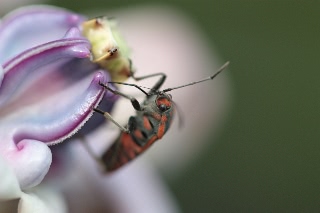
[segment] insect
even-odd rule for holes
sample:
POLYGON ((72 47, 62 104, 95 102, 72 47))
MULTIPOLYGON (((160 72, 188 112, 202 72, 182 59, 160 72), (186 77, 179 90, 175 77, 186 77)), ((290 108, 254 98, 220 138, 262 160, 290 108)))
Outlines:
POLYGON ((201 80, 175 87, 162 90, 159 90, 166 78, 165 73, 158 73, 142 77, 143 79, 156 76, 161 76, 154 86, 147 92, 137 85, 119 82, 107 82, 110 83, 126 85, 135 87, 145 94, 146 96, 145 100, 141 104, 133 97, 111 88, 107 85, 99 83, 100 85, 110 92, 130 100, 133 107, 137 112, 136 116, 130 116, 127 126, 123 126, 114 120, 110 114, 97 108, 92 109, 96 112, 99 113, 119 127, 122 131, 119 136, 114 142, 109 149, 104 152, 100 158, 96 158, 102 165, 107 172, 113 171, 121 167, 135 158, 147 149, 156 141, 162 138, 169 128, 173 119, 176 106, 175 105, 169 92, 176 89, 189 86, 213 79, 228 66, 229 62, 227 62, 213 75, 201 80))

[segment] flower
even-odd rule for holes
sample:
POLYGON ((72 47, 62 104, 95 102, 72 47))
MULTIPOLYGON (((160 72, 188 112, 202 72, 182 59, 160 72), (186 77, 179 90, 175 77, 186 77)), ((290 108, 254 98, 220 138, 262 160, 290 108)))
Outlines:
MULTIPOLYGON (((179 130, 175 123, 162 140, 142 157, 111 175, 105 176, 100 173, 95 162, 76 138, 53 147, 47 152, 49 156, 52 150, 53 163, 46 178, 36 187, 20 190, 16 183, 20 181, 12 170, 13 167, 4 160, 0 162, 0 177, 6 177, 11 186, 11 191, 16 193, 10 197, 27 197, 24 209, 20 208, 20 212, 97 212, 101 211, 116 212, 179 212, 177 205, 159 175, 155 165, 159 165, 167 174, 178 174, 189 159, 195 157, 203 147, 202 138, 208 130, 198 126, 211 126, 210 131, 217 129, 225 111, 227 100, 227 89, 226 78, 222 75, 211 84, 178 90, 173 93, 173 98, 183 111, 187 110, 188 114, 185 118, 185 127, 179 130), (193 98, 198 97, 196 106, 193 98)), ((119 21, 122 32, 132 50, 132 59, 139 75, 167 71, 168 79, 163 87, 170 87, 193 81, 210 74, 213 69, 218 66, 212 53, 206 46, 205 38, 193 24, 183 15, 172 9, 147 6, 129 10, 109 12, 110 16, 116 17, 119 21)), ((40 79, 31 92, 40 88, 41 78, 57 79, 52 86, 57 86, 48 90, 53 91, 56 96, 52 97, 41 96, 40 102, 33 100, 40 112, 44 109, 48 110, 53 103, 60 103, 73 113, 75 108, 70 109, 71 101, 75 94, 79 94, 86 89, 94 77, 94 73, 99 73, 105 77, 104 81, 108 81, 108 73, 96 71, 96 67, 86 58, 72 60, 64 66, 62 71, 48 71, 43 77, 40 71, 34 70, 36 79, 40 79), (60 76, 64 72, 69 74, 60 76), (48 104, 42 107, 43 102, 48 104)), ((90 146, 98 153, 103 151, 106 145, 112 143, 112 136, 119 133, 102 126, 93 130, 103 120, 102 116, 93 115, 80 131, 85 133, 90 146)), ((115 109, 115 119, 121 123, 126 123, 129 116, 135 113, 127 99, 116 103, 115 109)), ((114 102, 107 98, 103 98, 102 106, 110 110, 114 102)), ((44 25, 44 32, 51 32, 59 26, 44 25)), ((137 84, 149 86, 153 84, 151 79, 137 84)), ((25 93, 21 95, 16 95, 15 100, 21 101, 25 93)), ((95 98, 100 99, 102 95, 98 89, 95 98)), ((0 184, 0 192, 9 191, 0 184)), ((122 87, 125 92, 135 93, 128 88, 122 87)), ((99 13, 93 12, 94 16, 107 13, 99 13)), ((48 67, 57 67, 55 63, 48 67)), ((28 85, 34 85, 32 80, 28 85)), ((16 116, 17 121, 22 117, 16 116)), ((29 98, 27 103, 31 106, 29 98)), ((23 41, 18 45, 24 45, 23 41)))
MULTIPOLYGON (((13 181, 12 186, 15 190, 6 190, 7 185, 1 186, 0 198, 4 199, 21 197, 20 207, 27 202, 22 191, 32 188, 40 183, 49 170, 52 160, 51 150, 47 146, 59 143, 75 134, 92 115, 92 108, 97 106, 105 93, 99 82, 104 83, 109 80, 108 73, 90 61, 90 43, 81 33, 79 25, 86 19, 77 14, 58 8, 46 6, 35 6, 19 9, 9 14, 3 18, 0 28, 0 58, 1 66, 0 107, 0 132, 1 138, 0 151, 2 170, 1 176, 13 181)), ((114 99, 108 99, 107 107, 110 111, 114 99)))

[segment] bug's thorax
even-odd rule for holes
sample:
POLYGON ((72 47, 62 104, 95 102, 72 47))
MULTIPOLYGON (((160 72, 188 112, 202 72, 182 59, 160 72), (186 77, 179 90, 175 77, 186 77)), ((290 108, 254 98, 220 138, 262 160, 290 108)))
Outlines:
POLYGON ((154 128, 154 134, 158 136, 157 137, 158 139, 162 138, 165 133, 169 128, 173 118, 174 106, 173 104, 171 95, 164 93, 157 93, 157 94, 150 96, 145 102, 145 107, 146 107, 144 115, 148 116, 150 122, 154 128))

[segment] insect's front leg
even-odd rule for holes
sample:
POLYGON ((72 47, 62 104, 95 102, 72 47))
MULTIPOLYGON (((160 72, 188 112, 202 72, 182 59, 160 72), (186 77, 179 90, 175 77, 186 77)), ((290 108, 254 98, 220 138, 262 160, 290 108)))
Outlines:
MULTIPOLYGON (((137 100, 137 99, 131 96, 125 94, 117 90, 111 88, 107 85, 100 83, 100 85, 109 91, 117 95, 119 95, 125 98, 130 100, 134 109, 138 111, 142 111, 144 110, 143 108, 137 100)), ((101 110, 97 108, 94 108, 93 110, 98 113, 102 114, 105 118, 109 120, 121 129, 121 131, 128 133, 130 133, 130 129, 128 127, 124 127, 124 126, 120 124, 115 120, 113 118, 109 113, 101 110)))
POLYGON ((109 120, 121 129, 121 131, 128 133, 130 133, 130 130, 127 128, 123 126, 113 119, 113 117, 107 112, 101 110, 97 108, 92 109, 96 112, 97 112, 101 114, 107 119, 109 120))
POLYGON ((143 109, 140 104, 137 100, 137 99, 131 96, 125 94, 117 90, 115 90, 104 84, 100 83, 101 87, 102 86, 109 91, 113 93, 121 96, 125 98, 130 100, 135 110, 139 111, 143 111, 143 109))

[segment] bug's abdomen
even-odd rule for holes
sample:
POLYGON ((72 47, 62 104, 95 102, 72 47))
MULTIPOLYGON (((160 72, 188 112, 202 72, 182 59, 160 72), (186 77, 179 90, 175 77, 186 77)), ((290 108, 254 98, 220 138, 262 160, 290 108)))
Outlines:
POLYGON ((161 138, 167 129, 166 126, 167 120, 165 116, 157 118, 147 116, 143 114, 143 116, 130 117, 128 125, 129 127, 130 133, 121 133, 117 140, 113 144, 103 155, 102 158, 107 171, 111 171, 115 170, 120 167, 129 162, 145 151, 147 149, 156 141, 161 138))
POLYGON ((103 154, 102 159, 106 168, 106 171, 109 172, 113 171, 119 168, 125 164, 129 162, 135 158, 139 155, 145 150, 156 140, 157 140, 157 136, 152 137, 145 146, 140 146, 136 144, 131 135, 126 133, 122 133, 120 136, 107 151, 103 154))

